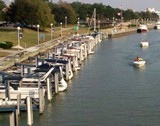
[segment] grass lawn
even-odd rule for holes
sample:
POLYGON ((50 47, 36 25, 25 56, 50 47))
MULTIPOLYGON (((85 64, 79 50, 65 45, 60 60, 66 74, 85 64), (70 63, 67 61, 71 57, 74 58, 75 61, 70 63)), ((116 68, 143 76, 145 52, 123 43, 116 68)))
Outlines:
POLYGON ((0 57, 4 57, 12 53, 4 52, 0 52, 0 57))
MULTIPOLYGON (((23 33, 22 38, 21 40, 20 38, 20 45, 25 48, 26 46, 26 48, 34 46, 38 44, 38 32, 36 30, 32 30, 30 29, 24 28, 22 32, 23 33)), ((13 42, 13 46, 19 45, 18 44, 18 32, 17 28, 13 27, 0 27, 0 42, 2 41, 6 41, 13 42)), ((79 28, 78 31, 74 31, 73 28, 76 25, 69 25, 65 28, 66 27, 62 27, 62 36, 67 36, 69 35, 78 33, 79 34, 83 34, 88 32, 88 28, 82 27, 79 28)), ((39 37, 40 41, 40 44, 49 41, 51 38, 51 29, 46 27, 45 32, 39 32, 39 35, 42 36, 43 34, 44 38, 39 37)), ((54 27, 54 32, 52 32, 52 38, 55 39, 61 36, 61 27, 54 27)), ((5 52, 0 52, 0 57, 3 57, 8 55, 11 53, 5 52)))
MULTIPOLYGON (((22 39, 20 39, 20 44, 22 47, 26 47, 26 48, 34 46, 38 43, 38 32, 36 30, 32 30, 30 29, 24 28, 22 34, 23 32, 22 39)), ((4 28, 5 27, 0 27, 0 41, 6 41, 13 42, 13 44, 14 46, 18 44, 18 32, 17 28, 12 27, 8 27, 4 28)), ((46 31, 44 32, 39 32, 40 37, 39 40, 40 38, 40 43, 43 43, 50 40, 51 38, 51 30, 52 29, 48 28, 44 30, 46 31), (43 39, 42 37, 43 35, 43 39)), ((72 29, 73 25, 71 25, 66 28, 62 27, 62 35, 65 36, 72 34, 74 34, 77 32, 72 29)), ((61 27, 55 27, 54 30, 54 32, 52 32, 52 38, 55 39, 59 37, 60 37, 61 31, 61 27)), ((87 28, 82 28, 80 27, 78 31, 79 34, 88 32, 87 28)))

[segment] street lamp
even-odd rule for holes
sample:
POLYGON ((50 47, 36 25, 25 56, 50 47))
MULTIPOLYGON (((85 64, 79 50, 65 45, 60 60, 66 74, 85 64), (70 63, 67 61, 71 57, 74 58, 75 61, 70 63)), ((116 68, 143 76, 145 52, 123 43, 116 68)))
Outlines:
POLYGON ((20 27, 17 27, 18 33, 18 50, 19 52, 20 41, 20 37, 19 30, 20 32, 20 27))
POLYGON ((78 35, 79 27, 79 20, 77 23, 77 33, 78 35))
POLYGON ((114 16, 113 18, 113 22, 112 20, 113 23, 112 23, 114 27, 114 16))
POLYGON ((65 16, 65 27, 67 27, 67 16, 65 16))
POLYGON ((62 36, 62 22, 60 23, 61 27, 61 38, 62 36))
POLYGON ((51 24, 51 41, 52 39, 52 28, 53 24, 51 22, 50 26, 51 24))
POLYGON ((99 28, 99 32, 100 30, 100 19, 98 22, 99 28))
POLYGON ((37 29, 38 37, 37 35, 38 39, 37 37, 38 43, 39 46, 39 29, 40 25, 37 25, 37 29))

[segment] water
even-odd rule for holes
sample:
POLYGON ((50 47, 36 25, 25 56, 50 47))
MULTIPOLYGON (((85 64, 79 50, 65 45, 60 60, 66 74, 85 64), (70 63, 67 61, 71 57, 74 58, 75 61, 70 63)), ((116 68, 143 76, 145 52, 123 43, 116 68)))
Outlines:
MULTIPOLYGON (((80 71, 76 72, 74 77, 69 83, 69 87, 67 91, 60 93, 54 97, 51 103, 47 103, 44 114, 40 116, 37 111, 34 111, 34 126, 45 126, 43 125, 52 126, 159 126, 160 122, 159 118, 160 118, 160 60, 160 31, 154 30, 144 34, 135 34, 118 38, 116 38, 104 41, 98 45, 95 49, 95 54, 88 57, 84 62, 82 66, 80 71), (146 66, 141 69, 134 68, 132 64, 133 60, 137 56, 141 57, 146 60, 146 66), (144 49, 140 48, 140 42, 143 38, 150 42, 150 46, 144 49)), ((0 126, 9 126, 8 114, 0 114, 0 126)), ((20 126, 26 126, 26 112, 21 113, 20 120, 20 126)))

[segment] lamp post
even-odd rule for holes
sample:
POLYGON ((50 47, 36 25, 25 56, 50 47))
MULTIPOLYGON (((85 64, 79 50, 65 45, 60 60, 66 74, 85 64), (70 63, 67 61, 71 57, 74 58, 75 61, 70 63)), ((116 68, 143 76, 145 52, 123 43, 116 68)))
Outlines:
POLYGON ((20 37, 19 30, 20 32, 20 27, 17 27, 18 33, 18 50, 19 52, 20 41, 20 37))
POLYGON ((18 33, 18 46, 20 46, 20 36, 19 35, 20 27, 17 27, 18 33))
POLYGON ((37 29, 38 37, 37 35, 38 44, 39 46, 39 29, 40 25, 37 25, 37 29))
POLYGON ((99 32, 100 30, 100 19, 98 22, 99 28, 99 32))
POLYGON ((65 16, 65 27, 67 27, 67 16, 65 16))
POLYGON ((77 23, 77 35, 79 32, 78 33, 79 30, 79 20, 77 23))
POLYGON ((60 23, 61 27, 61 38, 62 36, 62 22, 60 23))
POLYGON ((52 39, 52 28, 53 24, 52 23, 50 24, 51 28, 51 41, 52 39))
POLYGON ((114 27, 114 16, 113 18, 113 22, 112 20, 113 23, 112 23, 114 27))

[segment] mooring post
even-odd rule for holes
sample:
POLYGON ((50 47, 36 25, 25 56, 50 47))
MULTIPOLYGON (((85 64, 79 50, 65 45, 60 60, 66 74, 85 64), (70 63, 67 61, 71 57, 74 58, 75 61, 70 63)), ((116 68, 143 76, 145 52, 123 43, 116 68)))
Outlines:
POLYGON ((47 95, 48 101, 51 101, 52 99, 52 93, 51 88, 52 90, 51 82, 51 78, 49 76, 47 79, 47 95))
POLYGON ((16 126, 19 126, 19 121, 18 110, 16 108, 16 112, 15 110, 14 114, 16 122, 15 120, 16 123, 16 126))
POLYGON ((33 114, 32 105, 32 101, 31 97, 27 96, 29 97, 26 97, 26 101, 27 115, 27 124, 28 126, 32 126, 33 124, 33 114))
POLYGON ((44 110, 45 103, 44 94, 44 90, 41 86, 39 89, 39 114, 43 114, 44 110))
POLYGON ((20 94, 18 95, 17 96, 17 114, 20 115, 20 111, 21 99, 21 94, 20 94))
POLYGON ((10 122, 10 126, 19 126, 19 124, 18 119, 19 121, 18 117, 18 113, 17 109, 11 113, 9 117, 10 122))
POLYGON ((66 72, 65 70, 66 76, 66 81, 70 80, 69 79, 69 61, 66 65, 66 72))
POLYGON ((82 62, 84 59, 83 54, 83 50, 81 46, 80 51, 80 56, 79 61, 80 59, 80 64, 82 64, 82 62))
POLYGON ((14 116, 14 112, 12 112, 9 117, 10 121, 10 126, 16 126, 14 116))
POLYGON ((87 47, 85 43, 84 48, 84 56, 86 60, 87 57, 87 47))
POLYGON ((8 80, 5 80, 5 98, 9 98, 7 99, 10 100, 10 84, 8 80))
POLYGON ((73 56, 73 71, 76 71, 76 56, 73 56))
POLYGON ((36 60, 36 68, 38 65, 38 61, 39 63, 38 59, 38 55, 35 60, 36 60))
POLYGON ((54 77, 55 90, 55 94, 58 94, 59 90, 59 81, 58 74, 59 73, 55 72, 54 77))
POLYGON ((21 65, 21 77, 25 76, 24 75, 24 65, 21 65))

